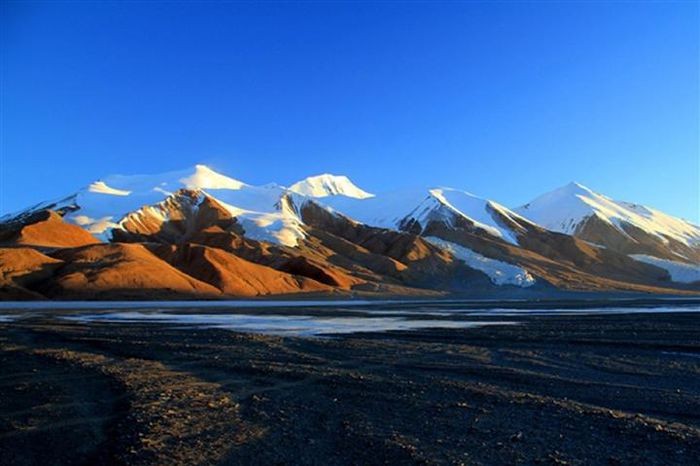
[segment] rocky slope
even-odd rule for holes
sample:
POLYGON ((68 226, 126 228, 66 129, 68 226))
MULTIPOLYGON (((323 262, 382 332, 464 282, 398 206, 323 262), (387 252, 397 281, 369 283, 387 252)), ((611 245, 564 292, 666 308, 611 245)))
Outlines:
POLYGON ((287 188, 275 184, 252 186, 199 165, 189 170, 156 175, 110 176, 57 201, 43 202, 23 211, 0 218, 0 297, 7 299, 51 298, 56 299, 164 299, 307 294, 444 296, 451 295, 542 295, 563 291, 624 291, 658 293, 690 293, 700 291, 700 227, 645 207, 614 201, 574 183, 514 211, 496 202, 456 189, 432 188, 370 194, 342 176, 322 175, 305 179, 287 188))

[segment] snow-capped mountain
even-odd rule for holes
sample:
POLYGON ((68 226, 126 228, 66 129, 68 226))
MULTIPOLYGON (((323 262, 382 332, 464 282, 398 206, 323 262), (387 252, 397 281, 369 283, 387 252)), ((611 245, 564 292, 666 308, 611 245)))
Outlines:
POLYGON ((172 219, 174 205, 173 198, 180 189, 200 191, 215 199, 237 219, 249 237, 294 247, 304 235, 300 220, 290 204, 283 199, 290 194, 298 197, 320 198, 328 196, 347 196, 354 199, 371 198, 371 194, 359 188, 346 177, 326 174, 307 178, 298 182, 287 188, 273 183, 262 186, 253 186, 219 173, 204 165, 197 165, 190 169, 150 175, 113 175, 97 181, 73 194, 59 200, 39 204, 26 211, 5 216, 4 220, 47 208, 61 212, 66 220, 82 227, 103 241, 109 240, 114 229, 123 228, 127 219, 131 224, 162 223, 172 219))
POLYGON ((632 203, 614 200, 577 183, 572 183, 543 195, 515 210, 519 214, 544 227, 553 231, 569 234, 602 246, 629 254, 647 254, 661 258, 691 262, 700 260, 700 227, 682 219, 671 216, 652 208, 632 203))
POLYGON ((420 189, 402 190, 379 194, 367 199, 356 199, 340 196, 321 199, 322 203, 356 221, 369 225, 392 229, 410 229, 415 232, 424 232, 432 222, 440 222, 454 228, 457 224, 468 224, 473 228, 512 244, 517 244, 517 230, 514 225, 531 223, 519 215, 496 202, 481 198, 465 191, 448 188, 418 188, 420 189))
POLYGON ((295 183, 289 187, 289 190, 302 195, 319 198, 336 195, 340 195, 360 199, 371 198, 373 195, 359 188, 346 176, 341 176, 329 174, 322 174, 315 176, 309 177, 295 183))
POLYGON ((657 236, 661 239, 672 239, 688 245, 700 245, 700 228, 682 219, 670 216, 652 208, 627 202, 617 201, 598 193, 578 183, 573 182, 565 186, 543 195, 515 210, 520 214, 551 230, 571 234, 576 233, 589 217, 593 216, 613 226, 624 233, 627 226, 631 225, 657 236))
POLYGON ((406 294, 481 292, 495 288, 527 290, 620 290, 649 292, 694 289, 700 277, 700 228, 650 208, 613 200, 574 183, 541 197, 515 211, 462 190, 434 187, 370 194, 344 176, 322 175, 306 178, 288 188, 274 183, 257 186, 232 178, 201 164, 189 169, 152 175, 108 176, 58 200, 40 203, 23 211, 0 218, 0 266, 20 270, 20 261, 32 260, 32 269, 47 267, 54 272, 28 276, 47 277, 35 287, 25 278, 0 280, 0 293, 5 287, 17 296, 83 296, 81 289, 116 297, 151 289, 161 294, 172 288, 185 296, 222 293, 226 295, 342 291, 406 294))
MULTIPOLYGON (((60 200, 40 204, 31 208, 28 212, 49 208, 63 213, 66 221, 79 225, 103 241, 110 239, 114 229, 124 228, 125 224, 159 224, 179 218, 182 206, 174 199, 180 190, 203 192, 204 196, 213 197, 237 219, 251 238, 276 242, 293 247, 303 235, 298 218, 288 205, 280 201, 287 190, 277 185, 252 186, 219 173, 204 165, 197 165, 190 169, 153 175, 114 175, 95 182, 74 194, 60 200)), ((5 220, 24 214, 17 213, 6 216, 5 220)), ((195 205, 187 208, 197 209, 195 205)))

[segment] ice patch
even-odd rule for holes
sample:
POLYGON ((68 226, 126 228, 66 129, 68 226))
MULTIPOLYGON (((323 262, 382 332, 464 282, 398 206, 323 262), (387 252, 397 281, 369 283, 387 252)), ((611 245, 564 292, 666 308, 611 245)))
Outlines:
POLYGON ((285 189, 277 186, 258 187, 248 186, 243 189, 235 191, 225 190, 211 190, 207 192, 234 217, 238 219, 245 232, 245 236, 258 240, 268 241, 291 247, 296 246, 300 240, 306 237, 302 222, 297 213, 285 199, 288 194, 285 189))
POLYGON ((270 334, 292 336, 305 336, 343 334, 367 332, 403 331, 433 328, 470 328, 493 325, 511 325, 516 323, 505 321, 490 321, 478 322, 472 321, 432 320, 411 319, 403 317, 323 317, 303 315, 288 316, 284 315, 218 314, 178 314, 131 312, 118 312, 118 313, 66 316, 65 319, 84 323, 99 322, 155 322, 175 324, 193 325, 209 328, 229 329, 241 332, 270 334))
POLYGON ((647 255, 636 254, 629 256, 638 261, 656 266, 664 269, 668 271, 671 277, 672 281, 676 282, 687 283, 700 282, 700 264, 691 264, 663 259, 647 255))
POLYGON ((522 268, 517 266, 483 256, 463 246, 435 237, 424 237, 427 241, 451 253, 455 258, 463 261, 470 267, 480 271, 488 275, 492 282, 497 285, 514 285, 522 287, 528 287, 534 284, 535 280, 529 272, 522 268))

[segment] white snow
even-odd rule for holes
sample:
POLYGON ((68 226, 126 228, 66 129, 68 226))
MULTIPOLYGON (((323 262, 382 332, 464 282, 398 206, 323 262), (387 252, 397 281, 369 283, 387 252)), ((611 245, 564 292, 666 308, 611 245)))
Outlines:
POLYGON ((218 201, 237 218, 248 236, 254 239, 269 241, 294 247, 305 235, 297 210, 284 199, 291 199, 298 205, 309 198, 319 199, 323 204, 357 221, 385 228, 397 228, 406 218, 412 218, 424 225, 431 219, 440 219, 450 223, 458 216, 464 217, 489 234, 515 244, 517 240, 514 232, 497 221, 494 212, 522 222, 516 214, 493 202, 481 199, 466 192, 445 188, 402 191, 375 196, 359 188, 345 176, 326 174, 309 177, 294 184, 288 189, 275 184, 252 186, 219 173, 204 165, 197 165, 191 169, 156 175, 110 176, 93 184, 77 193, 71 200, 79 209, 66 215, 65 219, 80 225, 101 239, 109 239, 112 230, 122 224, 127 216, 137 223, 142 216, 153 216, 163 221, 168 219, 158 217, 164 209, 157 205, 182 188, 199 190, 218 201))
POLYGON ((288 193, 285 188, 275 185, 268 185, 260 187, 248 186, 237 191, 225 190, 208 190, 207 193, 215 199, 235 217, 236 217, 243 228, 246 236, 257 240, 268 241, 292 247, 297 245, 299 240, 306 236, 303 228, 303 224, 298 214, 286 200, 288 193))
POLYGON ((370 198, 360 199, 347 197, 342 195, 330 196, 315 201, 332 211, 343 215, 355 221, 382 228, 396 228, 401 219, 409 213, 411 208, 421 202, 426 196, 426 192, 404 190, 377 195, 370 198))
POLYGON ((395 229, 408 219, 413 219, 424 227, 432 220, 440 220, 452 225, 456 217, 462 217, 474 223, 475 227, 479 228, 492 235, 513 244, 517 244, 517 238, 514 231, 499 222, 492 211, 496 211, 520 224, 530 222, 499 204, 473 195, 465 191, 448 188, 418 188, 401 190, 380 194, 364 199, 355 199, 342 196, 333 196, 322 199, 321 202, 332 209, 352 219, 372 226, 395 229))
POLYGON ((195 172, 179 180, 187 189, 225 189, 236 190, 241 189, 246 185, 239 181, 216 172, 204 165, 195 165, 195 172))
POLYGON ((492 201, 485 200, 465 191, 444 188, 442 189, 434 189, 430 191, 433 196, 452 209, 456 212, 473 221, 477 227, 482 229, 512 244, 517 244, 517 238, 513 231, 498 222, 490 210, 497 210, 501 213, 512 218, 520 217, 514 213, 509 214, 508 209, 492 201))
POLYGON ((635 260, 660 267, 668 271, 671 277, 671 280, 675 282, 687 283, 700 282, 700 264, 692 264, 663 259, 647 255, 637 254, 629 256, 635 260))
POLYGON ((344 196, 330 196, 318 201, 323 205, 329 207, 334 211, 361 223, 382 228, 396 228, 401 221, 422 202, 429 197, 428 191, 421 189, 407 189, 385 193, 369 198, 361 199, 351 198, 344 196))
MULTIPOLYGON (((77 206, 78 210, 67 214, 64 218, 83 227, 101 240, 108 240, 112 229, 117 227, 126 216, 149 206, 153 206, 164 200, 179 189, 206 189, 210 188, 235 190, 245 187, 244 183, 220 174, 203 165, 197 165, 190 169, 151 175, 114 175, 95 182, 60 202, 56 207, 77 206)), ((33 210, 42 207, 37 205, 33 210)))
MULTIPOLYGON (((146 223, 146 219, 160 223, 168 221, 172 211, 196 211, 206 196, 213 199, 237 219, 244 230, 246 236, 252 239, 267 241, 293 247, 297 245, 299 240, 305 237, 301 221, 296 213, 284 199, 286 191, 282 188, 272 186, 264 187, 244 186, 238 190, 222 189, 197 190, 201 195, 191 206, 177 205, 177 198, 171 195, 165 197, 162 201, 152 204, 144 205, 126 214, 117 225, 112 222, 105 225, 111 228, 121 228, 127 221, 137 224, 146 223)), ((73 221, 85 223, 87 219, 72 217, 73 221)), ((87 225, 88 230, 94 233, 90 228, 94 225, 87 225)))
POLYGON ((79 209, 66 215, 64 219, 81 226, 102 241, 108 241, 114 228, 118 228, 128 219, 137 223, 147 216, 162 221, 168 220, 166 203, 180 188, 198 190, 220 202, 232 215, 237 217, 248 237, 294 247, 304 235, 301 221, 288 204, 281 201, 286 189, 274 184, 258 187, 252 186, 218 173, 204 165, 197 165, 191 169, 165 173, 159 175, 109 176, 102 181, 98 181, 61 202, 59 206, 76 205, 79 209))
POLYGON ((81 226, 101 240, 109 240, 112 230, 121 226, 127 216, 136 221, 142 216, 162 216, 164 210, 158 206, 183 188, 195 190, 220 202, 240 223, 249 237, 294 247, 305 236, 304 227, 297 210, 298 206, 310 199, 354 221, 377 227, 395 229, 413 220, 424 227, 431 221, 438 220, 452 226, 463 218, 479 229, 512 244, 517 244, 518 229, 527 227, 532 221, 552 230, 572 234, 580 223, 593 214, 623 231, 621 225, 627 222, 663 239, 672 238, 691 246, 700 246, 700 227, 650 208, 624 202, 615 201, 574 183, 542 196, 514 212, 495 202, 477 197, 465 191, 447 188, 429 188, 407 189, 374 195, 359 188, 345 176, 326 174, 306 178, 287 188, 273 183, 261 186, 253 186, 215 171, 203 164, 188 169, 152 175, 114 175, 98 180, 74 194, 60 200, 38 204, 25 211, 4 216, 0 221, 10 219, 19 214, 49 208, 65 210, 65 220, 81 226))
POLYGON ((109 186, 116 189, 137 192, 145 192, 157 189, 169 192, 174 192, 181 188, 194 189, 226 189, 237 190, 247 185, 242 182, 219 173, 204 165, 198 164, 191 168, 158 174, 142 175, 113 175, 102 180, 109 186))
POLYGON ((289 187, 290 191, 310 197, 319 198, 335 195, 341 195, 353 198, 362 199, 372 197, 373 195, 357 187, 348 177, 329 174, 323 174, 306 178, 296 183, 289 187))
POLYGON ((424 226, 431 220, 443 220, 449 224, 461 216, 472 222, 477 228, 511 243, 517 242, 515 233, 496 219, 495 212, 521 223, 526 221, 499 204, 479 198, 463 191, 443 188, 396 191, 376 196, 359 188, 345 176, 326 174, 306 178, 287 188, 273 183, 261 186, 253 186, 219 173, 204 165, 197 165, 190 169, 151 175, 114 175, 95 182, 71 196, 55 203, 45 203, 32 207, 29 211, 45 208, 67 208, 66 220, 78 224, 103 241, 110 240, 112 229, 121 227, 127 219, 139 223, 146 216, 165 222, 167 209, 160 203, 167 202, 179 190, 184 188, 200 191, 218 201, 238 220, 249 237, 294 247, 305 235, 303 225, 296 208, 309 199, 314 199, 330 210, 341 213, 352 220, 384 228, 398 228, 403 221, 413 219, 424 226))
POLYGON ((484 273, 489 276, 490 280, 497 285, 514 285, 522 287, 527 287, 531 286, 535 283, 535 279, 527 270, 515 265, 485 257, 466 247, 435 237, 424 237, 428 242, 447 251, 453 255, 456 259, 461 260, 468 266, 484 273))
POLYGON ((146 192, 130 191, 129 195, 115 194, 108 194, 104 192, 94 192, 87 189, 76 193, 74 202, 80 209, 64 216, 65 220, 79 225, 100 239, 105 240, 109 239, 111 230, 117 227, 121 220, 128 214, 138 210, 142 207, 155 204, 165 199, 163 194, 151 190, 146 192))
POLYGON ((700 227, 682 219, 670 216, 652 208, 626 202, 616 201, 593 191, 577 183, 571 183, 563 187, 543 195, 516 210, 517 213, 550 230, 574 235, 578 226, 588 218, 594 215, 623 232, 622 224, 627 223, 643 230, 666 242, 668 237, 690 246, 700 246, 700 227))

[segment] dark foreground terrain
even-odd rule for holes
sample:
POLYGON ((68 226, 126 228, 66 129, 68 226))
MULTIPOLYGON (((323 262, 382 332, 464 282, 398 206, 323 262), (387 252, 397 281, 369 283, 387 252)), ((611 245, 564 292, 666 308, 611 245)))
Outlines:
POLYGON ((589 316, 511 317, 522 325, 367 334, 324 338, 298 338, 241 334, 226 330, 185 328, 166 324, 102 323, 84 324, 57 319, 49 311, 35 317, 0 324, 0 463, 9 465, 114 464, 192 465, 196 464, 694 464, 700 461, 700 313, 589 316))

